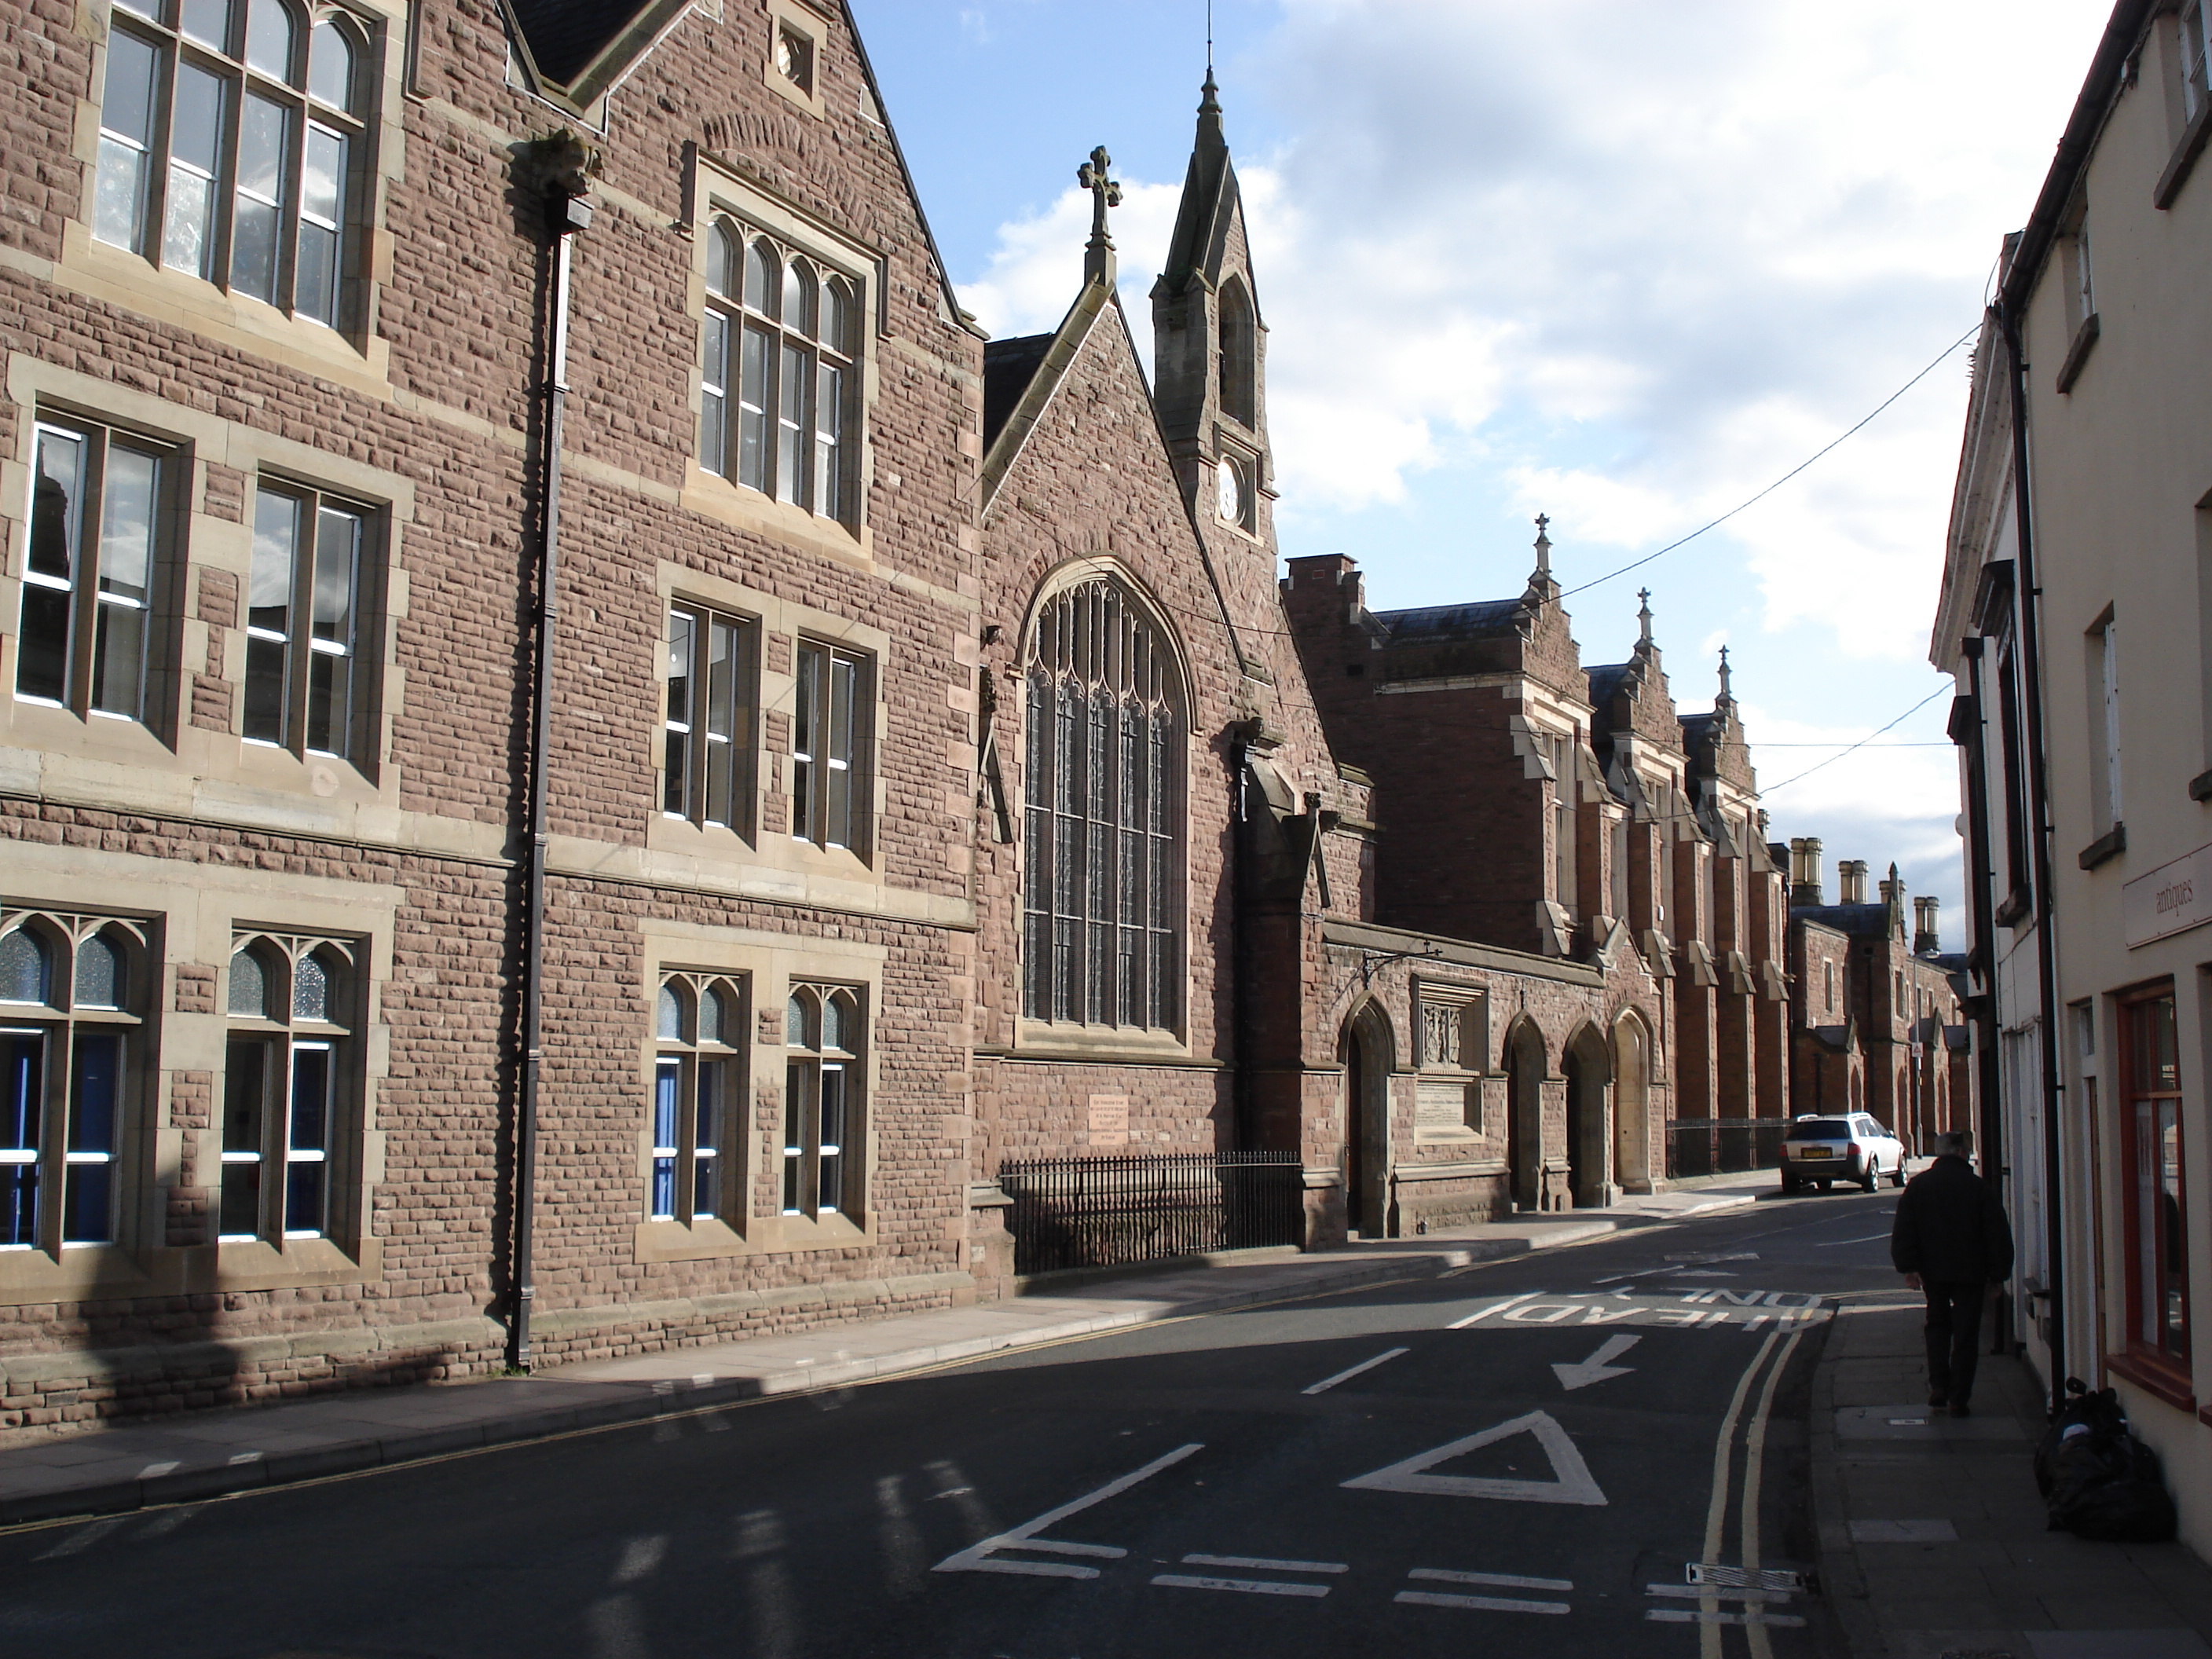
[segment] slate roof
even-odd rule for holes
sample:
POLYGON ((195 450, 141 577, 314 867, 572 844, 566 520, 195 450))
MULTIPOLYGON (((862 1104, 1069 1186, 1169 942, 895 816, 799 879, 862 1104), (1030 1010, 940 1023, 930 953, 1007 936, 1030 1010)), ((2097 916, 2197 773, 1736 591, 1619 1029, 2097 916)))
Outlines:
POLYGON ((1520 599, 1462 604, 1372 613, 1392 642, 1492 636, 1516 629, 1522 608, 1520 599))
POLYGON ((1618 693, 1634 663, 1591 665, 1586 669, 1590 688, 1590 701, 1595 705, 1601 705, 1618 693))
POLYGON ((1867 903, 1791 907, 1792 920, 1801 917, 1819 922, 1844 933, 1862 937, 1887 936, 1890 927, 1888 906, 1881 902, 1867 903))
POLYGON ((989 342, 986 344, 983 445, 988 450, 1042 365, 1056 336, 1053 332, 989 342))

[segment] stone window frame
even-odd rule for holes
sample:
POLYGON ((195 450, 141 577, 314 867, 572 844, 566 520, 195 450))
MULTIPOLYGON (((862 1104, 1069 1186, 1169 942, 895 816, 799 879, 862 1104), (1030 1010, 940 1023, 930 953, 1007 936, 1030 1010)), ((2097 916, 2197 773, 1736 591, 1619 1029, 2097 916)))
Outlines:
POLYGON ((357 1243, 347 1220, 360 1206, 348 1201, 361 1183, 358 1129, 363 1114, 365 942, 356 935, 240 923, 234 928, 233 947, 221 975, 226 1036, 222 1088, 216 1097, 220 1166, 214 1210, 213 1240, 220 1251, 240 1246, 283 1248, 297 1242, 357 1243), (274 1077, 276 1091, 263 1107, 256 1147, 231 1146, 232 1088, 241 1081, 237 1059, 247 1047, 262 1050, 264 1089, 274 1077), (302 1145, 297 1090, 302 1054, 325 1054, 320 1124, 308 1124, 307 1133, 322 1146, 302 1145), (341 974, 342 982, 325 981, 325 1014, 319 1018, 299 1006, 303 962, 341 974), (234 1182, 232 1170, 254 1170, 253 1225, 225 1232, 234 1190, 245 1190, 244 1177, 234 1182), (242 1007, 241 957, 278 971, 264 981, 261 1014, 242 1007), (301 1226, 294 1176, 313 1174, 315 1225, 301 1226))
POLYGON ((661 979, 671 972, 745 984, 750 1033, 733 1044, 744 1091, 719 1156, 728 1163, 721 1213, 684 1222, 651 1218, 641 1201, 632 1243, 634 1261, 644 1264, 769 1255, 804 1255, 875 1245, 880 1237, 878 1139, 872 1103, 880 1097, 880 1020, 889 948, 871 942, 779 933, 739 927, 647 917, 640 920, 643 960, 637 986, 641 1036, 638 1099, 646 1105, 637 1127, 635 1189, 643 1200, 653 1173, 651 1101, 660 1049, 653 1014, 661 979), (787 1057, 786 1011, 793 989, 802 985, 842 987, 853 992, 868 1020, 867 1042, 856 1059, 857 1122, 846 1129, 848 1206, 835 1215, 785 1215, 781 1200, 787 1057))
POLYGON ((685 507, 736 528, 872 569, 873 533, 870 507, 874 463, 871 436, 879 386, 879 360, 887 331, 883 306, 890 256, 779 195, 705 150, 692 153, 683 226, 693 245, 685 301, 689 316, 702 321, 689 372, 689 398, 695 425, 678 501, 685 507), (851 508, 841 520, 746 486, 702 465, 697 448, 707 429, 704 322, 709 306, 709 261, 714 257, 717 221, 726 219, 802 255, 816 267, 843 277, 854 292, 842 467, 851 508))
POLYGON ((168 434, 143 431, 131 422, 84 411, 64 401, 40 397, 32 402, 24 466, 23 554, 7 564, 16 574, 19 592, 6 678, 10 700, 66 711, 86 726, 111 720, 137 726, 165 746, 173 747, 181 702, 182 678, 177 667, 186 553, 185 505, 195 471, 193 445, 168 434), (149 580, 138 610, 143 620, 137 713, 93 707, 93 670, 101 650, 98 629, 111 600, 98 587, 111 498, 107 485, 108 461, 119 442, 122 447, 153 456, 157 467, 150 509, 149 580), (97 514, 76 507, 73 574, 65 586, 39 580, 32 548, 40 520, 37 496, 49 436, 72 438, 84 443, 86 470, 97 483, 100 505, 97 514), (22 687, 24 617, 34 586, 70 595, 66 690, 58 700, 27 692, 22 687), (84 603, 88 590, 95 594, 92 606, 84 603))
POLYGON ((199 863, 100 848, 15 843, 8 899, 30 908, 131 918, 145 929, 147 1014, 135 1063, 142 1068, 141 1115, 125 1139, 117 1245, 71 1248, 58 1261, 40 1252, 0 1252, 0 1308, 280 1291, 319 1291, 381 1282, 384 1244, 373 1228, 373 1202, 383 1174, 386 1135, 379 1103, 390 1062, 389 1031, 382 1020, 404 890, 376 879, 347 880, 258 867, 199 863), (217 1186, 222 1061, 228 1028, 227 952, 235 933, 279 914, 288 932, 356 939, 361 948, 360 1103, 349 1155, 357 1159, 358 1183, 341 1194, 347 1212, 326 1238, 216 1246, 210 1206, 203 1238, 198 1203, 217 1186))
POLYGON ((891 635, 868 623, 783 599, 726 577, 663 561, 656 566, 655 582, 662 621, 653 670, 658 684, 653 737, 652 810, 644 827, 648 860, 671 856, 726 866, 734 857, 808 880, 881 883, 886 872, 880 830, 888 805, 884 777, 877 757, 889 723, 884 665, 893 659, 891 635), (750 722, 745 739, 751 756, 748 830, 705 825, 666 815, 666 713, 671 616, 681 607, 708 610, 754 625, 750 722), (802 640, 866 658, 857 790, 863 811, 861 846, 829 848, 792 834, 790 728, 802 640))
POLYGON ((827 113, 823 88, 827 20, 793 0, 769 0, 766 31, 763 39, 762 77, 768 88, 817 119, 827 113), (801 49, 807 63, 804 77, 789 73, 784 66, 787 46, 801 49))
MULTIPOLYGON (((380 289, 387 279, 393 247, 384 222, 386 192, 399 182, 404 161, 404 36, 410 7, 393 0, 293 0, 303 43, 319 18, 342 14, 356 30, 358 152, 347 161, 355 191, 350 252, 344 257, 354 293, 343 328, 332 327, 222 287, 193 273, 167 268, 139 252, 100 240, 94 232, 109 39, 120 11, 125 32, 150 27, 124 7, 88 0, 98 36, 79 109, 72 150, 82 167, 83 191, 76 216, 64 222, 62 255, 52 271, 58 288, 106 299, 120 286, 150 309, 216 342, 264 359, 312 362, 317 374, 373 395, 389 396, 390 345, 376 326, 380 289)), ((296 200, 296 180, 288 181, 288 195, 296 200)))
POLYGON ((662 607, 665 629, 659 785, 657 793, 662 818, 707 830, 724 830, 749 843, 757 842, 759 815, 757 772, 760 757, 760 666, 763 631, 759 618, 747 611, 708 604, 678 593, 662 607), (711 669, 713 641, 718 628, 730 630, 733 649, 727 707, 720 710, 711 669), (716 792, 712 745, 718 735, 727 746, 729 804, 724 817, 714 817, 716 792), (674 689, 678 665, 686 668, 683 720, 678 720, 674 689), (684 777, 680 798, 673 778, 679 738, 683 740, 684 777), (682 661, 680 639, 687 629, 689 660, 682 661), (719 734, 714 730, 718 716, 730 729, 719 734))
POLYGON ((25 1244, 0 1244, 0 1262, 34 1251, 56 1266, 65 1252, 129 1252, 143 1248, 145 1164, 142 1156, 151 1055, 160 1039, 155 1006, 161 954, 158 925, 148 918, 116 911, 94 911, 0 900, 0 940, 21 932, 37 941, 47 979, 40 1001, 0 1000, 0 1032, 37 1032, 41 1040, 42 1103, 38 1136, 35 1239, 25 1244), (122 1055, 114 1070, 106 1149, 72 1146, 81 1079, 79 1043, 105 1033, 122 1039, 122 1055), (107 1176, 106 1237, 96 1240, 66 1237, 71 1170, 101 1168, 107 1176), (108 1005, 81 1001, 80 970, 85 949, 97 940, 117 951, 123 992, 108 1005), (47 1204, 46 1194, 60 1192, 61 1203, 47 1204))
POLYGON ((415 483, 408 477, 18 352, 6 365, 5 399, 16 416, 14 452, 0 451, 0 522, 9 538, 0 555, 0 743, 37 751, 54 786, 125 811, 157 805, 172 811, 179 789, 191 789, 194 811, 217 821, 356 836, 363 811, 398 811, 400 770, 393 757, 392 727, 407 691, 396 641, 409 610, 405 542, 415 516, 415 483), (29 516, 8 510, 29 499, 37 422, 48 415, 106 426, 173 449, 180 459, 167 582, 176 604, 167 624, 174 684, 167 691, 166 727, 122 720, 82 721, 68 710, 15 699, 18 583, 28 560, 29 516), (343 763, 244 742, 241 733, 255 482, 264 473, 286 488, 315 489, 375 509, 374 552, 359 601, 356 658, 365 703, 356 711, 362 734, 358 757, 343 763), (230 482, 236 514, 217 510, 214 479, 219 471, 230 482))
POLYGON ((287 584, 288 631, 278 635, 252 622, 254 570, 250 567, 240 612, 245 636, 238 702, 241 741, 249 747, 278 750, 307 765, 335 760, 373 777, 375 756, 365 745, 373 735, 378 703, 378 632, 387 556, 386 512, 382 504, 319 486, 285 472, 264 468, 255 473, 246 509, 255 566, 259 563, 262 539, 258 514, 264 495, 290 500, 310 528, 308 548, 295 550, 287 584), (323 571, 323 520, 326 516, 350 519, 358 527, 352 554, 347 635, 339 650, 331 653, 317 632, 313 609, 323 571), (343 750, 315 747, 312 686, 318 663, 332 656, 345 661, 347 683, 343 702, 348 728, 343 750), (276 680, 283 704, 276 739, 252 735, 253 690, 261 651, 273 642, 283 651, 276 680))
POLYGON ((1491 1064, 1491 989, 1487 983, 1438 980, 1427 975, 1413 975, 1409 983, 1416 1079, 1416 1142, 1463 1141, 1486 1133, 1484 1080, 1496 1074, 1491 1064), (1451 1091, 1456 1091, 1455 1122, 1434 1121, 1438 1103, 1451 1091), (1440 1038, 1449 1044, 1447 1052, 1437 1051, 1440 1038))
POLYGON ((780 1216, 787 1221, 802 1218, 816 1226, 842 1218, 855 1206, 866 1211, 869 1170, 858 1152, 866 1139, 870 1098, 866 1086, 866 1057, 874 1046, 870 1039, 871 1012, 866 986, 808 977, 788 984, 785 1008, 785 1087, 779 1166, 780 1216), (833 1091, 827 1084, 833 1074, 840 1081, 833 1091))
POLYGON ((1127 567, 1111 556, 1094 556, 1066 562, 1041 583, 1023 624, 1021 652, 1023 769, 1017 811, 1023 827, 1023 935, 1017 959, 1022 1009, 1016 1052, 1077 1053, 1139 1057, 1187 1055, 1192 1018, 1189 890, 1192 735, 1189 727, 1193 675, 1183 641, 1169 620, 1170 613, 1127 567), (1161 775, 1174 793, 1166 811, 1170 827, 1165 898, 1166 927, 1146 925, 1146 936, 1164 931, 1174 940, 1170 1023, 1162 1025, 1107 1024, 1032 1013, 1036 988, 1031 979, 1033 917, 1040 914, 1030 902, 1037 813, 1050 820, 1057 812, 1048 791, 1041 804, 1033 791, 1039 752, 1030 710, 1036 687, 1032 670, 1038 629, 1048 606, 1077 588, 1099 580, 1109 583, 1161 647, 1158 660, 1168 676, 1163 696, 1173 715, 1170 748, 1161 775))
POLYGON ((741 1208, 750 1188, 744 1129, 750 1092, 750 976, 745 974, 665 965, 660 973, 653 1013, 654 1071, 648 1098, 650 1163, 645 1218, 691 1228, 708 1222, 726 1222, 732 1211, 741 1208), (702 1137, 699 1117, 702 1078, 714 1077, 712 1128, 702 1137), (708 1033, 705 1010, 720 1004, 713 1035, 708 1033), (711 1188, 702 1187, 702 1175, 712 1180, 711 1188))

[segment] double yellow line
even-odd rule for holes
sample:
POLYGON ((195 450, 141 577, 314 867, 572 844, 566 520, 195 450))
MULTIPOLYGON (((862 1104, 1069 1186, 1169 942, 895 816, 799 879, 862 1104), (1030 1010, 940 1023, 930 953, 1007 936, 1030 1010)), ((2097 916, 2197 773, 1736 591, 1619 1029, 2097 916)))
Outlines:
MULTIPOLYGON (((1745 1435, 1745 1461, 1738 1532, 1744 1569, 1753 1575, 1760 1565, 1760 1503, 1765 1435, 1778 1381, 1808 1328, 1799 1326, 1784 1333, 1780 1328, 1769 1332, 1735 1388, 1716 1442, 1713 1478, 1704 1542, 1703 1561, 1716 1564, 1721 1561, 1738 1428, 1747 1401, 1764 1369, 1764 1380, 1745 1435)), ((1765 1626, 1747 1617, 1744 1627, 1751 1659, 1771 1659, 1771 1649, 1765 1626)), ((1722 1659, 1722 1626, 1716 1622, 1700 1622, 1700 1659, 1722 1659)), ((1717 1594, 1700 1597, 1700 1609, 1710 1615, 1720 1611, 1717 1594)), ((1746 1601, 1747 1612, 1756 1613, 1756 1600, 1746 1601)))

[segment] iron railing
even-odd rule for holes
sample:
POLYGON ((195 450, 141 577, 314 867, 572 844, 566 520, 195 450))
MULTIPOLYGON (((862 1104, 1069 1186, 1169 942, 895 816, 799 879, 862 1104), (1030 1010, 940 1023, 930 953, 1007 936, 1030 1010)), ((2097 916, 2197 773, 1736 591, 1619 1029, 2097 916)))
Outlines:
POLYGON ((1720 1173, 1747 1172, 1779 1168, 1780 1148, 1787 1120, 1777 1118, 1726 1118, 1674 1121, 1667 1126, 1667 1176, 1673 1179, 1720 1173))
POLYGON ((998 1184, 1013 1200, 1008 1224, 1014 1238, 1017 1274, 1158 1261, 1215 1250, 1301 1243, 1304 1228, 1303 1169, 1297 1155, 1284 1151, 1212 1153, 1175 1153, 1015 1161, 1001 1165, 998 1184))

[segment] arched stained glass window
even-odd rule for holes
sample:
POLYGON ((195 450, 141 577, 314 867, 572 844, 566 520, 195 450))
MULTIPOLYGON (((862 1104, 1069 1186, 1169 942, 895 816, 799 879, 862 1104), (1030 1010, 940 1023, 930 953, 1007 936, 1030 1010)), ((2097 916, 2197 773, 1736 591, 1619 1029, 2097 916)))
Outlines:
POLYGON ((1024 926, 1024 1012, 1031 1019, 1165 1030, 1179 1022, 1181 981, 1182 697, 1175 660, 1149 617, 1111 579, 1091 578, 1051 597, 1039 614, 1029 647, 1024 926))

